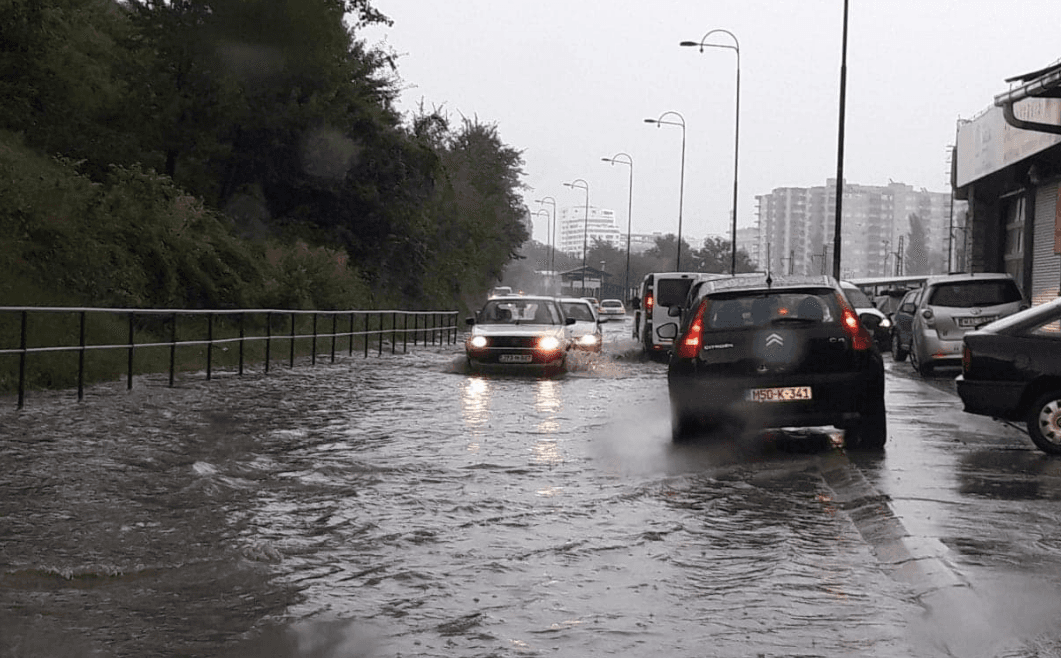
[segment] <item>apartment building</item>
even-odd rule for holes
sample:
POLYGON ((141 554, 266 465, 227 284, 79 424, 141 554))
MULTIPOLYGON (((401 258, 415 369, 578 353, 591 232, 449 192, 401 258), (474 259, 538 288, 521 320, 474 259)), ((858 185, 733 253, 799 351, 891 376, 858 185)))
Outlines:
MULTIPOLYGON (((952 217, 952 200, 949 192, 932 192, 900 183, 890 182, 885 186, 844 184, 842 207, 841 275, 845 278, 888 276, 900 273, 937 273, 947 271, 952 217), (913 245, 910 218, 913 214, 918 218, 926 236, 922 245, 913 245), (921 264, 913 262, 919 253, 926 256, 921 264)), ((763 269, 792 274, 832 274, 835 216, 836 179, 828 179, 825 186, 805 188, 775 188, 770 194, 758 196, 758 262, 763 269)), ((964 206, 959 201, 954 208, 955 214, 964 214, 964 206)))
POLYGON ((557 248, 561 251, 580 258, 583 257, 583 245, 592 250, 595 239, 609 243, 617 249, 625 249, 625 233, 621 233, 617 225, 614 211, 593 206, 588 207, 588 222, 587 218, 587 209, 584 205, 559 208, 557 224, 557 248))

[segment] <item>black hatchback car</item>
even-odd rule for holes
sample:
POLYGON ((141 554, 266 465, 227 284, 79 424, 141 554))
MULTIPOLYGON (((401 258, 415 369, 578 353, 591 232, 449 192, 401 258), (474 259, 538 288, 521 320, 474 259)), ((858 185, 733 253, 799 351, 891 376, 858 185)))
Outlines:
POLYGON ((672 350, 667 374, 674 441, 683 441, 699 430, 731 425, 751 429, 832 425, 845 431, 845 445, 850 448, 882 449, 887 439, 883 361, 880 352, 836 280, 828 276, 772 278, 768 275, 755 277, 744 276, 705 282, 685 313, 672 350))
POLYGON ((1025 423, 1031 439, 1040 450, 1050 454, 1061 454, 1061 297, 1050 302, 1024 310, 986 325, 965 335, 962 362, 963 372, 955 381, 966 412, 1025 423))

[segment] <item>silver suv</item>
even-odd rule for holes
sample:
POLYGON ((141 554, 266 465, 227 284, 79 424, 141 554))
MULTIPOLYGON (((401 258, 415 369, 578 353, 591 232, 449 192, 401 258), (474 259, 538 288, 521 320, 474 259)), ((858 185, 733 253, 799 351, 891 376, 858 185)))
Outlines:
POLYGON ((961 365, 963 338, 966 333, 979 326, 1027 307, 1020 290, 1010 275, 999 273, 977 273, 937 276, 929 277, 913 301, 914 305, 909 350, 912 365, 921 376, 928 376, 937 365, 961 365))

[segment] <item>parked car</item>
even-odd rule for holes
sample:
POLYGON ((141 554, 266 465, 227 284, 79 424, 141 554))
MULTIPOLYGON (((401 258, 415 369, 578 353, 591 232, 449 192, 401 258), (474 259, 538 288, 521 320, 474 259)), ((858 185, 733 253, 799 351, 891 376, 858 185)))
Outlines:
POLYGON ((594 352, 600 352, 602 347, 602 333, 599 317, 591 302, 581 298, 560 298, 560 305, 566 319, 575 321, 566 325, 569 343, 572 349, 576 349, 594 352))
POLYGON ((471 326, 471 332, 466 341, 466 354, 469 370, 473 372, 496 370, 515 372, 539 372, 546 375, 563 373, 566 369, 566 359, 569 343, 565 328, 576 320, 566 319, 556 298, 535 296, 505 296, 489 299, 474 318, 467 318, 467 324, 471 326))
POLYGON ((855 310, 866 329, 873 335, 875 343, 882 352, 889 350, 891 341, 891 321, 886 314, 877 308, 863 290, 854 284, 846 281, 841 281, 841 286, 848 300, 855 310))
POLYGON ((626 310, 622 301, 617 299, 604 299, 600 305, 600 315, 603 320, 616 319, 624 319, 626 315, 626 310))
POLYGON ((928 278, 918 294, 914 298, 914 312, 911 322, 909 354, 914 369, 922 376, 927 376, 939 365, 961 365, 963 342, 963 336, 976 327, 1012 314, 1026 307, 1022 293, 1011 276, 1001 273, 977 273, 973 274, 941 275, 928 278))
POLYGON ((887 439, 883 358, 835 279, 827 276, 775 278, 766 275, 713 280, 702 284, 679 329, 673 332, 674 341, 668 368, 668 384, 674 441, 682 441, 703 427, 712 428, 730 424, 751 428, 833 425, 845 431, 845 444, 851 448, 882 449, 887 439))
POLYGON ((964 335, 963 344, 962 372, 956 380, 958 393, 962 400, 966 412, 1025 423, 1031 440, 1041 450, 1050 454, 1061 454, 1061 297, 1050 302, 1005 317, 964 335))
POLYGON ((912 338, 913 318, 917 307, 916 302, 921 292, 920 287, 909 291, 902 297, 895 311, 890 315, 891 325, 891 353, 894 361, 899 362, 905 361, 908 355, 912 338))

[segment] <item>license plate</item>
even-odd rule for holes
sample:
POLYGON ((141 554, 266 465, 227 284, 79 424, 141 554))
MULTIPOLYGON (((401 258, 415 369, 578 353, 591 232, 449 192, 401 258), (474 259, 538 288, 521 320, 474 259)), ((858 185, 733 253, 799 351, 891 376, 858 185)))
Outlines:
POLYGON ((989 316, 987 317, 961 317, 957 318, 957 325, 960 327, 966 328, 988 323, 998 319, 998 316, 989 316))
POLYGON ((499 362, 504 363, 531 363, 533 358, 531 354, 501 354, 499 357, 499 362))
POLYGON ((770 402, 799 401, 812 399, 812 388, 808 386, 800 387, 784 387, 751 389, 747 391, 746 400, 753 402, 759 402, 763 403, 770 402))

